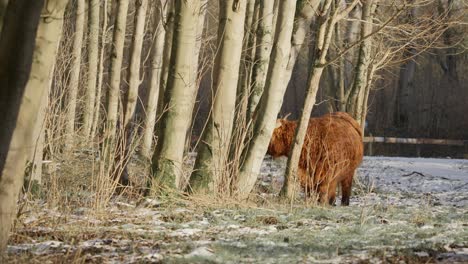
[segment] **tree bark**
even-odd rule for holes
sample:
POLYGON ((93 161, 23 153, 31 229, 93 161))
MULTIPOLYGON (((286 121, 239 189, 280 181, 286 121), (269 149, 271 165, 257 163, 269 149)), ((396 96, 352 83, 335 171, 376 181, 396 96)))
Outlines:
POLYGON ((0 119, 5 129, 0 130, 0 242, 0 253, 5 250, 12 222, 16 214, 16 203, 23 181, 26 160, 30 153, 33 142, 33 128, 36 124, 42 96, 47 89, 50 71, 55 61, 55 57, 63 23, 63 15, 67 1, 59 0, 49 0, 44 8, 44 1, 27 1, 17 0, 11 2, 8 7, 0 40, 0 93, 0 119), (36 26, 41 16, 40 27, 36 26))
POLYGON ((70 80, 68 90, 67 105, 65 131, 65 139, 64 152, 67 153, 71 151, 75 144, 74 140, 75 136, 75 122, 77 102, 77 96, 79 83, 81 64, 82 44, 83 40, 85 17, 85 0, 77 0, 75 28, 75 32, 74 36, 72 52, 72 66, 70 76, 70 80))
POLYGON ((82 133, 86 140, 90 137, 92 128, 94 112, 99 110, 95 108, 96 100, 96 91, 99 57, 99 38, 100 16, 100 0, 89 0, 88 9, 89 13, 88 17, 88 28, 89 32, 88 41, 88 78, 86 93, 86 97, 84 109, 83 124, 82 133))
POLYGON ((268 0, 260 0, 260 13, 256 36, 256 49, 254 63, 252 71, 252 90, 249 97, 249 102, 247 116, 249 120, 254 113, 264 89, 266 77, 267 74, 273 40, 272 30, 273 28, 273 21, 274 1, 268 0))
POLYGON ((202 192, 213 191, 222 184, 227 182, 222 182, 226 177, 230 143, 234 118, 236 97, 236 89, 239 78, 239 71, 242 48, 242 44, 244 33, 244 28, 239 26, 244 24, 247 0, 241 0, 237 1, 233 0, 221 1, 220 2, 220 24, 218 30, 218 42, 219 50, 217 51, 214 68, 213 96, 214 94, 212 110, 207 125, 203 134, 195 165, 194 171, 191 176, 190 185, 193 192, 202 192))
POLYGON ((145 26, 146 16, 148 4, 148 0, 141 0, 136 2, 135 24, 135 28, 133 34, 132 44, 130 50, 130 65, 128 79, 129 86, 124 103, 124 119, 123 126, 128 134, 130 128, 129 124, 133 118, 136 107, 138 97, 138 93, 139 87, 142 81, 140 75, 141 59, 141 55, 143 46, 143 42, 145 30, 145 26))
POLYGON ((373 15, 376 5, 375 0, 369 0, 363 3, 362 12, 362 21, 360 37, 362 41, 360 45, 357 64, 355 70, 355 75, 353 84, 347 104, 347 110, 361 125, 364 120, 361 120, 362 116, 363 104, 366 96, 365 92, 368 85, 368 78, 372 57, 372 38, 367 36, 371 34, 373 29, 372 25, 373 15))
POLYGON ((104 56, 106 52, 107 37, 108 29, 108 16, 107 12, 109 3, 108 0, 103 0, 103 20, 101 40, 101 46, 98 70, 98 79, 96 92, 96 96, 94 108, 95 109, 93 117, 91 132, 91 137, 95 137, 98 130, 98 123, 100 118, 101 106, 101 98, 104 75, 104 63, 105 61, 104 56))
POLYGON ((194 96, 196 87, 196 76, 194 74, 194 67, 198 67, 198 62, 193 60, 197 41, 196 36, 202 0, 194 0, 192 1, 175 1, 175 17, 173 43, 170 62, 170 73, 167 80, 167 87, 165 92, 164 101, 167 102, 167 110, 163 114, 161 124, 161 129, 156 150, 153 156, 153 178, 149 185, 151 190, 157 192, 165 192, 165 188, 172 189, 176 189, 179 185, 182 175, 183 157, 185 142, 186 132, 190 124, 192 113, 192 106, 195 100, 194 96))
POLYGON ((162 69, 164 49, 164 40, 166 35, 166 31, 164 27, 164 23, 167 17, 167 2, 163 0, 156 1, 155 20, 155 39, 152 46, 151 71, 150 82, 146 105, 146 109, 143 133, 143 141, 141 147, 142 155, 149 160, 151 157, 151 153, 154 135, 153 136, 156 121, 156 117, 162 73, 162 69))
POLYGON ((268 70, 267 79, 264 92, 260 100, 257 118, 253 131, 253 137, 245 152, 243 163, 239 173, 236 194, 241 198, 247 198, 251 191, 256 181, 271 135, 273 131, 276 118, 281 106, 286 86, 284 80, 291 50, 291 38, 293 30, 293 24, 296 5, 296 0, 285 0, 280 2, 278 21, 276 28, 277 35, 272 52, 271 63, 268 70))
POLYGON ((115 147, 114 145, 116 137, 116 133, 118 118, 118 112, 120 93, 120 86, 122 66, 125 39, 127 15, 128 12, 129 0, 119 0, 117 9, 116 20, 113 33, 113 44, 110 71, 109 83, 109 88, 107 92, 107 102, 106 107, 107 113, 105 134, 106 144, 108 144, 108 151, 112 151, 115 147))

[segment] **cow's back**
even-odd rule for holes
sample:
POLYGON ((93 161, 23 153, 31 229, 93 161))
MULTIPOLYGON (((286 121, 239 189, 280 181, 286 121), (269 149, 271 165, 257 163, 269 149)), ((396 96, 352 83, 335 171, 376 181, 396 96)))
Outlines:
MULTIPOLYGON (((328 114, 318 118, 314 118, 310 119, 309 125, 305 142, 301 155, 300 167, 309 171, 313 176, 312 182, 315 183, 324 181, 326 177, 335 177, 339 182, 341 177, 353 173, 362 160, 363 154, 362 131, 359 125, 349 114, 341 112, 328 114)), ((310 179, 301 179, 310 183, 310 179)), ((304 182, 303 185, 309 185, 304 182)))

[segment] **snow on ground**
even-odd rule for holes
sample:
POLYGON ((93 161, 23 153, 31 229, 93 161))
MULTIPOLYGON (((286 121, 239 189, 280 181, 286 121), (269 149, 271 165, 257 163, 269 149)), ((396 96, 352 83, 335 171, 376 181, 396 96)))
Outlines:
POLYGON ((360 167, 357 172, 359 180, 367 185, 372 185, 381 192, 412 194, 418 197, 426 196, 434 204, 452 205, 460 207, 464 207, 468 206, 468 160, 448 159, 422 158, 402 158, 380 157, 365 157, 363 163, 360 167))
MULTIPOLYGON (((6 263, 37 263, 41 262, 62 263, 80 262, 95 263, 385 263, 468 263, 468 160, 371 157, 366 157, 358 171, 350 207, 317 207, 302 203, 285 205, 274 199, 274 195, 263 193, 263 204, 251 205, 222 204, 197 206, 186 202, 169 203, 162 201, 145 202, 146 206, 136 205, 133 200, 114 199, 105 214, 95 214, 91 208, 71 208, 66 213, 40 202, 35 204, 20 217, 10 243, 6 263)), ((275 160, 266 158, 258 184, 259 192, 277 192, 283 180, 285 159, 275 160)))

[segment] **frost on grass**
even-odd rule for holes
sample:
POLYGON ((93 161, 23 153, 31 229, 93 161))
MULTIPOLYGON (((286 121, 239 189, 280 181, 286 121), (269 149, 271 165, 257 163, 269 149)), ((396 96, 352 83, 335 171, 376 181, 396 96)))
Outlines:
POLYGON ((263 198, 263 205, 250 204, 231 206, 221 204, 197 206, 189 203, 181 204, 168 204, 162 201, 153 200, 136 205, 132 199, 115 198, 104 213, 95 213, 92 209, 84 207, 69 208, 65 210, 51 207, 40 201, 31 204, 18 220, 8 248, 7 263, 49 262, 132 263, 276 263, 383 263, 387 262, 418 263, 423 262, 468 263, 468 161, 458 160, 387 158, 366 158, 359 170, 350 207, 333 207, 323 208, 310 206, 305 203, 287 204, 275 202, 274 198, 283 180, 284 160, 276 161, 269 159, 265 161, 257 188, 263 198))

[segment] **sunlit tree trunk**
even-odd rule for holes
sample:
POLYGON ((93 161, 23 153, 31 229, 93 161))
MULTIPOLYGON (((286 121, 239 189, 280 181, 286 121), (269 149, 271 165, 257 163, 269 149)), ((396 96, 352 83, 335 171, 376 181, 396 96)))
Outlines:
POLYGON ((198 67, 198 61, 194 61, 197 28, 200 15, 200 10, 202 1, 198 0, 191 1, 175 1, 175 14, 173 44, 172 52, 170 62, 170 73, 167 80, 167 86, 164 98, 167 103, 167 110, 163 114, 161 122, 161 130, 159 135, 157 147, 153 159, 153 178, 149 186, 154 192, 163 191, 164 188, 175 189, 179 184, 182 175, 183 157, 186 133, 191 121, 192 111, 192 106, 195 100, 196 76, 193 67, 198 67))
POLYGON ((252 71, 252 90, 249 96, 249 102, 247 115, 250 120, 256 108, 264 89, 267 72, 270 58, 271 50, 273 43, 273 21, 274 1, 270 0, 260 0, 259 12, 260 12, 256 36, 256 49, 254 63, 252 71))
POLYGON ((296 3, 296 0, 285 0, 280 2, 277 27, 275 40, 273 48, 264 91, 259 103, 259 108, 257 116, 258 119, 255 124, 253 130, 253 137, 245 152, 243 163, 239 173, 237 187, 237 195, 242 198, 248 197, 254 185, 267 149, 270 138, 273 131, 276 118, 281 106, 285 90, 284 79, 289 57, 291 50, 291 40, 296 3))
POLYGON ((100 16, 100 0, 89 0, 88 9, 89 14, 88 17, 88 33, 89 31, 88 40, 88 80, 87 85, 83 119, 83 126, 82 130, 85 140, 89 139, 91 133, 94 111, 98 111, 95 108, 97 79, 99 58, 99 38, 100 16))
POLYGON ((148 159, 150 159, 154 135, 154 129, 156 121, 156 115, 159 98, 159 93, 161 81, 161 76, 163 60, 164 46, 164 40, 166 35, 166 31, 164 27, 164 24, 166 20, 167 4, 165 0, 156 0, 155 15, 155 37, 151 51, 152 53, 150 82, 146 105, 146 109, 142 143, 141 148, 142 155, 148 159))
POLYGON ((133 34, 132 44, 130 50, 130 67, 129 71, 128 80, 129 86, 128 91, 124 100, 124 118, 123 126, 127 131, 134 114, 138 97, 138 93, 139 87, 142 81, 140 75, 141 62, 141 58, 145 28, 146 16, 148 4, 148 0, 141 0, 136 2, 135 27, 133 34))
POLYGON ((119 175, 120 183, 125 185, 129 184, 127 163, 131 155, 131 146, 134 134, 133 132, 134 126, 134 115, 139 94, 139 88, 142 81, 140 75, 141 59, 145 29, 146 16, 148 4, 147 0, 136 1, 135 22, 135 26, 132 39, 132 43, 130 49, 130 67, 127 82, 129 86, 123 98, 123 122, 122 126, 123 132, 123 138, 119 142, 116 158, 116 171, 119 175))
POLYGON ((290 152, 287 165, 285 181, 280 194, 283 196, 287 195, 290 198, 294 198, 297 191, 297 172, 299 160, 307 130, 312 110, 316 100, 316 96, 326 61, 326 57, 329 49, 335 28, 336 23, 347 15, 358 2, 358 0, 353 1, 346 9, 342 10, 335 4, 333 0, 326 0, 321 5, 318 18, 315 27, 315 40, 313 51, 313 58, 311 62, 305 101, 299 120, 298 126, 295 132, 295 138, 293 146, 290 152))
POLYGON ((312 21, 317 14, 317 8, 321 1, 319 0, 312 0, 307 2, 306 2, 300 11, 295 24, 292 39, 292 45, 285 74, 282 85, 286 87, 283 89, 286 89, 290 81, 295 64, 300 51, 304 45, 307 33, 310 31, 310 26, 312 21))
POLYGON ((106 120, 105 138, 110 148, 108 149, 112 149, 115 142, 118 117, 118 111, 120 95, 120 86, 122 66, 125 39, 127 15, 128 12, 129 0, 119 0, 117 8, 116 20, 113 33, 113 44, 110 70, 109 85, 107 93, 106 112, 107 113, 106 120))
POLYGON ((155 133, 159 142, 159 136, 161 133, 161 120, 163 113, 167 111, 167 102, 165 97, 165 93, 167 85, 167 82, 171 68, 171 60, 173 43, 173 39, 175 27, 174 23, 175 17, 175 0, 169 0, 166 2, 167 8, 167 15, 166 19, 163 24, 165 28, 165 36, 162 63, 160 85, 157 105, 156 112, 156 118, 159 122, 156 123, 155 129, 155 133))
POLYGON ((198 192, 213 191, 222 180, 227 172, 228 155, 234 117, 237 85, 239 77, 239 69, 242 50, 242 44, 244 33, 244 27, 240 26, 244 24, 247 0, 241 0, 237 1, 231 0, 220 1, 220 23, 218 31, 218 42, 219 50, 217 51, 214 68, 213 97, 214 95, 212 110, 207 125, 203 134, 195 165, 194 171, 191 176, 190 183, 193 192, 198 192))
POLYGON ((362 23, 360 36, 361 40, 355 72, 354 80, 350 95, 348 99, 347 110, 361 125, 364 120, 361 120, 362 116, 363 105, 366 95, 366 89, 368 86, 368 78, 372 56, 372 37, 366 37, 372 33, 372 25, 373 15, 377 1, 373 0, 368 0, 363 3, 362 12, 362 23))
POLYGON ((108 16, 107 12, 109 8, 108 9, 108 5, 112 2, 108 2, 108 0, 103 0, 103 18, 101 40, 101 47, 99 56, 98 77, 95 101, 93 118, 91 132, 91 137, 94 138, 98 129, 98 123, 100 119, 101 105, 101 98, 103 82, 104 73, 105 51, 106 51, 108 27, 108 16))
POLYGON ((255 53, 256 49, 255 48, 256 36, 255 32, 258 24, 258 9, 259 5, 256 4, 257 0, 248 0, 246 8, 246 17, 244 20, 244 36, 243 50, 240 69, 240 75, 237 90, 238 97, 237 102, 239 115, 246 115, 248 107, 248 97, 250 93, 251 76, 252 72, 251 70, 254 62, 255 53))
POLYGON ((77 0, 75 28, 75 32, 74 36, 72 54, 73 54, 72 58, 73 62, 71 68, 70 78, 68 90, 67 95, 68 95, 67 99, 65 133, 65 142, 64 149, 65 153, 69 152, 73 147, 75 143, 74 141, 75 135, 75 120, 77 103, 77 99, 78 89, 80 82, 79 77, 80 79, 81 58, 84 29, 85 17, 85 0, 77 0))
POLYGON ((16 214, 16 203, 23 181, 27 156, 30 155, 33 144, 33 129, 36 124, 42 96, 47 91, 51 70, 54 63, 63 23, 63 15, 68 1, 60 0, 38 1, 29 1, 15 0, 9 6, 4 21, 5 22, 0 39, 0 92, 0 118, 3 128, 0 132, 0 253, 5 250, 12 222, 16 214), (41 16, 40 25, 36 27, 41 16), (48 3, 45 7, 44 2, 48 3))

